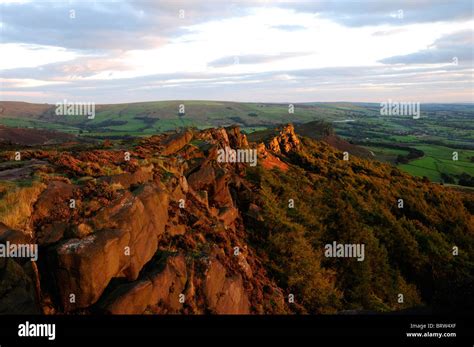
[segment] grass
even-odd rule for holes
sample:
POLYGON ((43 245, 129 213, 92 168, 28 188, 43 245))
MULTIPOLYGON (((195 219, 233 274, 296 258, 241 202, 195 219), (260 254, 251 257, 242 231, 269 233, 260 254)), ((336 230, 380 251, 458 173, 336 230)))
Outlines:
POLYGON ((73 126, 55 122, 37 120, 37 119, 12 118, 11 118, 0 118, 0 124, 6 126, 11 127, 26 128, 30 128, 51 130, 55 130, 64 132, 69 133, 79 133, 80 129, 79 127, 75 127, 73 126))
POLYGON ((22 230, 26 230, 28 221, 33 209, 33 205, 42 191, 46 188, 45 184, 37 181, 33 181, 26 185, 21 186, 11 182, 0 182, 0 221, 12 229, 22 230))
POLYGON ((441 174, 436 164, 435 160, 433 158, 426 157, 419 159, 407 164, 399 165, 399 168, 409 173, 414 176, 424 177, 422 176, 428 177, 432 181, 441 181, 441 174))
POLYGON ((441 180, 441 173, 452 175, 459 175, 465 172, 474 177, 474 163, 470 162, 470 158, 474 156, 474 150, 458 150, 442 146, 430 145, 419 145, 414 147, 426 153, 424 157, 412 161, 407 164, 400 165, 399 167, 403 170, 415 176, 427 176, 430 180, 440 182, 441 180), (453 152, 458 152, 458 161, 453 161, 453 152))

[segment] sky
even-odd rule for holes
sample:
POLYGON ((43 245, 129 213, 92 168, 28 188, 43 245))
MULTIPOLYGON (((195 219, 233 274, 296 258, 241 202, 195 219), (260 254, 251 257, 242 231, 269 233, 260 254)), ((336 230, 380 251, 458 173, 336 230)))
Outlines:
POLYGON ((180 1, 91 1, 22 1, 0 0, 0 100, 56 103, 65 99, 74 102, 114 103, 167 100, 215 100, 261 102, 309 102, 320 101, 383 102, 387 100, 419 102, 474 102, 474 27, 473 4, 471 0, 343 1, 198 1, 194 0, 180 1))

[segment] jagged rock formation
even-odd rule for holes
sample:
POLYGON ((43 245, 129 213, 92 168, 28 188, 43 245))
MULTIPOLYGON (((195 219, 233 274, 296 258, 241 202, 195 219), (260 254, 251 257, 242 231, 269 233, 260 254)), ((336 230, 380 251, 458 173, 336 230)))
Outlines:
POLYGON ((39 275, 30 280, 41 282, 41 289, 36 300, 30 301, 31 307, 46 313, 84 311, 134 314, 147 312, 162 313, 261 313, 269 311, 260 302, 270 289, 276 303, 271 312, 281 313, 286 311, 281 290, 268 277, 262 264, 254 259, 253 252, 246 243, 242 217, 236 202, 239 195, 250 193, 250 188, 243 179, 247 163, 217 163, 218 148, 249 148, 248 141, 237 126, 226 129, 212 129, 194 134, 189 131, 167 136, 155 136, 145 139, 129 150, 132 158, 128 163, 122 159, 123 152, 104 150, 74 153, 66 151, 28 151, 25 157, 32 160, 39 157, 53 167, 48 169, 75 179, 76 183, 63 179, 48 179, 46 188, 35 203, 30 222, 34 240, 40 245, 39 275), (74 209, 69 205, 73 199, 75 204, 74 209), (117 173, 107 176, 106 171, 117 173), (239 255, 233 254, 239 248, 239 255))
POLYGON ((287 154, 293 151, 298 149, 300 145, 300 141, 295 133, 294 128, 292 124, 288 124, 288 125, 279 129, 278 134, 269 141, 268 148, 275 153, 280 153, 287 154))
MULTIPOLYGON (((32 203, 32 213, 28 217, 28 232, 14 231, 3 224, 0 229, 0 242, 31 239, 41 247, 38 263, 24 262, 9 259, 0 261, 0 313, 11 312, 139 314, 149 313, 218 314, 272 314, 302 312, 334 312, 338 307, 341 294, 334 281, 335 272, 324 269, 318 260, 307 261, 308 252, 304 245, 294 254, 278 249, 268 250, 266 243, 274 230, 274 207, 265 199, 274 192, 284 193, 283 185, 273 191, 261 191, 263 185, 257 182, 272 178, 259 171, 284 174, 295 184, 305 184, 300 192, 311 197, 312 189, 306 180, 339 182, 346 187, 355 184, 352 176, 346 180, 338 160, 339 153, 325 145, 300 140, 292 125, 286 125, 252 142, 236 127, 158 135, 136 141, 111 144, 89 150, 29 149, 23 153, 23 160, 43 163, 35 171, 35 178, 43 182, 41 195, 32 203), (218 162, 218 150, 226 147, 258 151, 258 167, 250 171, 248 163, 218 162), (282 258, 303 259, 303 266, 285 269, 271 252, 282 258), (301 291, 299 302, 289 304, 286 298, 290 291, 301 291), (306 281, 317 288, 314 292, 297 286, 306 281), (312 269, 318 273, 318 277, 305 278, 312 269), (315 154, 321 162, 315 163, 314 148, 321 152, 315 154), (281 274, 295 272, 289 280, 281 274)), ((359 172, 372 180, 390 180, 390 168, 355 160, 346 172, 359 172)), ((299 228, 288 221, 288 233, 295 233, 299 228)), ((310 220, 305 224, 315 228, 320 222, 310 220)), ((10 159, 12 152, 2 152, 2 159, 10 159)), ((398 171, 392 175, 408 180, 398 171)), ((340 187, 334 187, 332 192, 340 194, 340 187)), ((285 240, 280 247, 292 247, 285 240)))

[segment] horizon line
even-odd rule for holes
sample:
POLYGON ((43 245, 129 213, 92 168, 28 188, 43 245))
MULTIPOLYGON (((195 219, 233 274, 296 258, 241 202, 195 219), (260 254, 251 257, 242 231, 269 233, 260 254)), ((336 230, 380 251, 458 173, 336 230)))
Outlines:
MULTIPOLYGON (((418 101, 394 100, 389 98, 381 101, 346 101, 342 100, 338 101, 311 101, 289 102, 277 102, 255 101, 234 101, 226 100, 204 99, 174 99, 158 100, 136 101, 127 102, 99 103, 91 102, 97 105, 116 105, 137 104, 146 103, 169 102, 186 102, 190 101, 207 102, 237 103, 258 104, 266 104, 289 105, 289 104, 298 105, 317 103, 322 104, 334 104, 338 103, 357 104, 379 104, 388 100, 395 102, 416 102, 418 101)), ((74 101, 63 98, 62 100, 55 103, 43 102, 35 102, 19 100, 0 100, 0 102, 18 102, 31 104, 50 105, 54 105, 65 100, 76 103, 80 103, 84 101, 74 101)), ((421 104, 443 104, 460 105, 465 104, 470 105, 474 105, 474 101, 445 102, 438 102, 418 102, 421 104)))

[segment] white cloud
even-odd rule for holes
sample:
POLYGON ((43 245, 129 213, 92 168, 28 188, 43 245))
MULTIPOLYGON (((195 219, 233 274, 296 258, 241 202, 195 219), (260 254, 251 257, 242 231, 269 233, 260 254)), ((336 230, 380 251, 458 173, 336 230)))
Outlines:
POLYGON ((23 68, 34 67, 39 67, 46 64, 71 60, 79 56, 78 54, 60 47, 45 46, 26 44, 6 43, 8 44, 0 44, 0 52, 2 52, 2 56, 0 60, 0 70, 5 69, 23 68))
MULTIPOLYGON (((129 78, 163 73, 184 72, 209 72, 216 71, 236 74, 272 71, 332 67, 377 65, 379 60, 396 55, 405 55, 422 50, 444 35, 467 28, 474 23, 464 22, 456 24, 439 22, 407 25, 403 30, 393 31, 390 37, 376 34, 382 31, 389 31, 391 27, 386 25, 349 28, 328 19, 321 18, 316 14, 301 13, 286 9, 268 8, 253 10, 251 14, 243 17, 222 19, 186 27, 189 33, 172 40, 167 44, 156 49, 128 51, 122 58, 122 62, 131 68, 127 71, 115 71, 113 78, 129 78), (260 62, 240 64, 240 59, 250 56, 275 57, 288 55, 295 52, 305 52, 299 56, 290 56, 286 59, 264 59, 260 62), (227 64, 213 67, 211 63, 220 59, 234 57, 237 64, 227 64), (298 25, 306 29, 294 31, 283 31, 276 28, 283 25, 298 25)), ((88 78, 93 79, 109 79, 108 71, 88 78)))
POLYGON ((48 81, 33 79, 10 79, 0 78, 0 84, 15 88, 27 88, 44 86, 53 85, 60 85, 68 82, 62 82, 48 81))
MULTIPOLYGON (((474 27, 474 20, 432 21, 396 21, 390 24, 378 21, 369 22, 365 25, 349 26, 326 13, 305 11, 269 4, 254 3, 238 14, 218 16, 219 10, 200 22, 184 21, 181 27, 170 13, 157 18, 166 18, 166 22, 147 29, 140 19, 131 27, 139 29, 141 45, 135 45, 129 39, 136 36, 132 29, 122 38, 114 33, 121 33, 118 23, 96 22, 90 24, 101 33, 94 38, 94 46, 113 37, 113 43, 103 42, 103 50, 93 50, 65 42, 61 47, 40 44, 10 43, 1 44, 0 74, 4 77, 2 88, 19 93, 23 87, 30 95, 36 87, 61 93, 63 86, 57 86, 57 82, 67 82, 67 93, 89 93, 122 100, 120 93, 137 92, 131 95, 137 99, 149 97, 139 92, 151 92, 166 88, 185 98, 195 97, 195 88, 213 89, 213 94, 202 98, 227 98, 238 100, 249 96, 260 101, 275 101, 284 94, 286 100, 313 101, 323 96, 332 100, 347 100, 359 97, 365 92, 368 96, 405 88, 405 94, 424 93, 430 98, 432 89, 454 82, 462 91, 467 80, 472 78, 472 71, 438 62, 425 62, 419 52, 436 49, 433 44, 455 33, 474 27), (391 57, 404 57, 411 55, 419 56, 414 66, 390 64, 391 57), (169 35, 160 29, 168 23, 173 24, 179 35, 169 35), (116 45, 122 40, 127 43, 121 51, 116 45), (234 56, 236 64, 229 64, 234 56), (416 86, 423 86, 424 92, 416 86)), ((55 44, 61 36, 61 24, 51 24, 46 33, 54 33, 55 44)), ((69 33, 74 42, 82 40, 81 26, 76 31, 71 29, 69 33)), ((454 52, 464 48, 455 43, 448 48, 454 52)), ((135 10, 142 16, 150 16, 151 12, 135 10)), ((158 5, 153 9, 159 13, 163 9, 158 5)), ((121 20, 128 18, 121 11, 121 20)), ((466 92, 460 92, 459 96, 465 98, 466 92)), ((160 94, 151 94, 155 98, 160 98, 160 94)), ((93 20, 99 21, 97 12, 93 20)), ((10 30, 16 34, 21 30, 10 30)), ((371 14, 364 13, 363 18, 371 14)))

